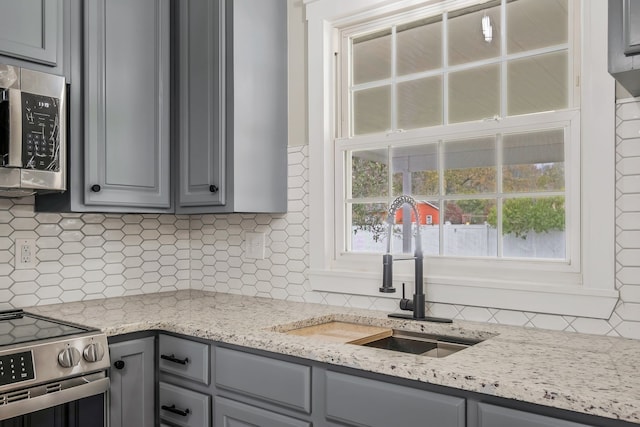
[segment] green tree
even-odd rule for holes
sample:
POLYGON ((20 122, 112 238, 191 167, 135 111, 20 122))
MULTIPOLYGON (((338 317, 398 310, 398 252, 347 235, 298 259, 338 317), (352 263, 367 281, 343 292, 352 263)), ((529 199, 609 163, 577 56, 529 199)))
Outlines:
MULTIPOLYGON (((503 209, 502 232, 505 235, 513 233, 516 237, 520 237, 526 240, 528 233, 533 232, 539 233, 565 229, 565 197, 557 196, 555 197, 541 198, 537 199, 527 198, 508 199, 503 202, 503 209)), ((491 225, 497 227, 497 211, 495 207, 489 213, 487 221, 491 225)))

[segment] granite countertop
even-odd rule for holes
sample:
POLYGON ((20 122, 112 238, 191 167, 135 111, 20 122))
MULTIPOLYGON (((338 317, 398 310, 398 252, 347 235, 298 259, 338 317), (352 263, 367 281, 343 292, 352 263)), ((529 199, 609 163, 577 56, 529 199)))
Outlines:
POLYGON ((541 330, 462 321, 456 321, 452 324, 440 324, 390 319, 383 312, 189 290, 32 307, 26 311, 100 329, 109 335, 156 329, 378 373, 543 405, 640 424, 640 341, 610 337, 541 330), (332 342, 280 333, 289 330, 334 320, 396 328, 451 336, 486 340, 460 352, 440 359, 332 342))

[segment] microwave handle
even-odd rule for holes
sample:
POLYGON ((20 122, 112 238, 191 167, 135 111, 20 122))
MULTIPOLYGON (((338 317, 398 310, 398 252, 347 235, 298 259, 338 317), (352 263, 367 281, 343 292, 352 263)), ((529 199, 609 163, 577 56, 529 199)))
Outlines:
POLYGON ((22 103, 21 90, 11 88, 7 90, 8 94, 9 110, 9 123, 10 135, 9 133, 8 162, 3 166, 14 167, 22 167, 22 103))

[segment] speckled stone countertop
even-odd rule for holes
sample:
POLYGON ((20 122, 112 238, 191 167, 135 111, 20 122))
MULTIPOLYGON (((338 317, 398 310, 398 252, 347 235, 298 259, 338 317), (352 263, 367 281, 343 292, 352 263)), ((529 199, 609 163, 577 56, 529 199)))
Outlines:
POLYGON ((382 312, 197 291, 179 291, 163 293, 33 307, 26 311, 101 329, 109 335, 157 329, 233 344, 414 380, 631 422, 640 424, 640 341, 634 340, 458 321, 448 325, 390 319, 382 312), (320 341, 316 339, 285 334, 280 332, 334 320, 359 323, 453 336, 486 340, 461 352, 439 359, 352 345, 320 341))

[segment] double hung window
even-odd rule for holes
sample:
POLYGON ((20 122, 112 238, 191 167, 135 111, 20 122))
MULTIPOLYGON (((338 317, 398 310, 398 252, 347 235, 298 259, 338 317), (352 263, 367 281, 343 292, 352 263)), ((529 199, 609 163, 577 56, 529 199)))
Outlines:
MULTIPOLYGON (((314 290, 380 297, 381 255, 387 248, 389 203, 404 193, 417 200, 418 219, 406 208, 394 214, 391 241, 392 253, 412 253, 416 226, 421 230, 428 301, 593 317, 608 317, 618 297, 613 285, 614 187, 614 83, 606 71, 606 4, 597 0, 394 0, 305 0, 308 24, 310 227, 310 283, 314 290)), ((411 263, 398 262, 394 267, 396 285, 413 282, 411 263)))
POLYGON ((579 204, 579 188, 572 188, 571 174, 580 172, 564 166, 579 155, 579 93, 575 68, 579 51, 574 39, 578 2, 567 0, 499 0, 435 14, 429 8, 342 30, 341 96, 342 118, 336 149, 343 162, 343 199, 345 252, 382 252, 386 244, 386 206, 396 195, 411 194, 419 203, 419 222, 407 210, 397 218, 393 244, 397 251, 408 250, 409 223, 413 222, 422 228, 424 253, 435 256, 546 259, 570 262, 573 229, 579 224, 572 206, 579 204))

